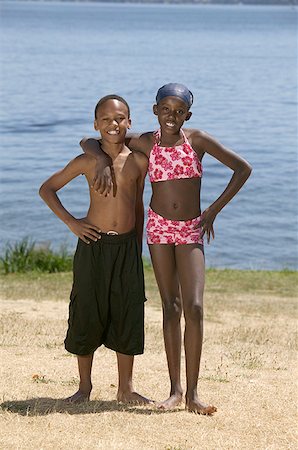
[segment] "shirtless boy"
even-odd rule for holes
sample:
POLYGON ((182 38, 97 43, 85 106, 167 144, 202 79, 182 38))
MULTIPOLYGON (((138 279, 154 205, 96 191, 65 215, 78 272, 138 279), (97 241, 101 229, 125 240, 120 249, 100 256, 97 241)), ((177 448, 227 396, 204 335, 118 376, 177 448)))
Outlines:
POLYGON ((114 178, 116 191, 114 196, 100 196, 91 187, 95 172, 96 161, 91 155, 83 154, 78 156, 44 182, 39 191, 41 197, 52 210, 70 229, 79 238, 74 259, 74 279, 70 298, 68 328, 65 343, 66 350, 77 355, 80 380, 79 390, 66 400, 78 403, 89 399, 92 388, 91 373, 94 351, 103 344, 116 352, 118 367, 118 384, 117 401, 144 404, 150 401, 134 391, 132 386, 133 356, 144 352, 144 280, 141 253, 144 213, 142 197, 148 162, 146 156, 140 153, 132 153, 125 145, 126 133, 131 124, 129 106, 123 98, 116 95, 109 95, 101 99, 96 105, 94 127, 101 134, 101 147, 113 161, 114 178), (84 174, 88 182, 90 193, 90 206, 86 217, 79 219, 72 216, 63 206, 56 193, 60 189, 80 174, 84 174))

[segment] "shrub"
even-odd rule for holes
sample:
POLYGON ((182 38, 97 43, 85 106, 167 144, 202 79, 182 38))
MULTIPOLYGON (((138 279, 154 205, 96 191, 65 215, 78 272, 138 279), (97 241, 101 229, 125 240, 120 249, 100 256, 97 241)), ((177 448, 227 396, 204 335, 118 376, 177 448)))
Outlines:
POLYGON ((49 245, 42 247, 38 247, 35 242, 26 237, 19 242, 12 244, 7 243, 4 253, 0 258, 2 269, 5 274, 11 273, 35 271, 52 273, 55 272, 61 272, 70 271, 72 268, 72 257, 67 250, 66 246, 61 246, 60 251, 58 252, 54 252, 49 245))

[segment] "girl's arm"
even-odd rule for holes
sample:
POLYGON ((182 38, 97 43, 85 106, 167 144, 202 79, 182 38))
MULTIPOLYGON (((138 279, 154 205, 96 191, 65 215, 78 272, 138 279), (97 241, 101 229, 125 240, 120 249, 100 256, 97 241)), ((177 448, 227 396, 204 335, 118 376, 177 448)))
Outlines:
POLYGON ((112 171, 111 173, 112 160, 109 155, 102 150, 101 145, 99 139, 85 137, 80 141, 80 145, 85 153, 91 156, 96 159, 95 174, 94 178, 93 178, 91 187, 97 192, 102 195, 107 196, 110 192, 113 186, 112 179, 112 171))
POLYGON ((77 219, 70 214, 62 204, 56 193, 59 190, 73 179, 87 170, 90 165, 90 159, 85 155, 80 155, 71 161, 61 170, 57 172, 44 182, 40 188, 39 193, 41 197, 58 218, 64 222, 70 229, 73 233, 87 243, 89 243, 90 239, 96 241, 99 235, 99 228, 91 224, 85 219, 77 219))
POLYGON ((197 153, 208 153, 226 166, 233 170, 233 174, 228 184, 222 193, 202 214, 201 224, 203 231, 202 235, 206 232, 208 244, 210 241, 210 236, 214 237, 213 223, 217 215, 224 207, 236 194, 241 188, 251 174, 252 168, 248 162, 231 150, 227 148, 217 141, 211 136, 204 132, 196 130, 191 135, 191 140, 195 149, 199 149, 197 153))
POLYGON ((139 168, 139 176, 137 180, 136 202, 135 209, 136 224, 135 224, 140 251, 142 254, 142 241, 143 235, 144 215, 143 193, 144 189, 145 177, 147 172, 148 164, 148 158, 144 155, 137 151, 134 155, 136 163, 139 168))
MULTIPOLYGON (((113 162, 109 155, 102 150, 100 140, 93 138, 84 138, 79 142, 84 152, 92 156, 96 159, 95 174, 92 184, 92 188, 101 195, 107 195, 111 192, 113 185, 112 173, 111 169, 113 162)), ((149 153, 151 140, 150 139, 151 133, 139 134, 131 133, 126 136, 125 143, 132 151, 140 152, 146 155, 149 153)))

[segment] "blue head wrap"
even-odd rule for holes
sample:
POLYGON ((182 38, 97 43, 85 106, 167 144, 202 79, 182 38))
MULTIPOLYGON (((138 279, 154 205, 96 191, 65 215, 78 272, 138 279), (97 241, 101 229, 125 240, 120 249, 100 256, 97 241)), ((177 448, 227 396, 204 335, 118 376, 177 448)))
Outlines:
POLYGON ((157 93, 156 98, 156 103, 158 104, 162 99, 166 97, 171 96, 177 97, 183 100, 183 101, 188 107, 189 109, 192 105, 193 101, 193 95, 191 91, 185 86, 183 84, 175 83, 168 83, 160 88, 157 93))

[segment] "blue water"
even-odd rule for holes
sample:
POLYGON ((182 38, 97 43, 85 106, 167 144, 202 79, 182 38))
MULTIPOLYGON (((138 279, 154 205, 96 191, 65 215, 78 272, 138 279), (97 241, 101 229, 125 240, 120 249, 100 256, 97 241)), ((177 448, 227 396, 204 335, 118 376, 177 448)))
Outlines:
MULTIPOLYGON (((107 4, 98 3, 1 2, 0 62, 1 72, 0 122, 1 131, 1 249, 7 241, 13 242, 30 235, 37 242, 51 242, 54 248, 65 242, 73 249, 76 239, 66 226, 55 217, 38 196, 38 188, 43 181, 80 152, 79 141, 83 135, 95 135, 93 128, 93 108, 101 96, 114 92, 126 97, 132 109, 133 131, 153 130, 158 126, 151 110, 156 90, 165 82, 178 81, 190 86, 195 98, 189 127, 204 129, 247 159, 253 165, 253 174, 242 190, 220 214, 215 223, 216 240, 206 248, 207 265, 217 267, 267 269, 297 268, 297 87, 297 10, 291 7, 107 4)), ((232 172, 207 155, 204 159, 203 209, 221 194, 232 172)), ((84 177, 80 177, 60 192, 62 200, 75 216, 83 217, 88 205, 88 192, 84 177)), ((150 196, 150 186, 147 181, 144 199, 147 208, 150 196)))

